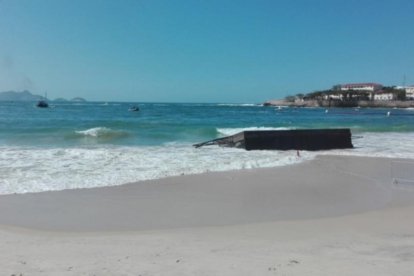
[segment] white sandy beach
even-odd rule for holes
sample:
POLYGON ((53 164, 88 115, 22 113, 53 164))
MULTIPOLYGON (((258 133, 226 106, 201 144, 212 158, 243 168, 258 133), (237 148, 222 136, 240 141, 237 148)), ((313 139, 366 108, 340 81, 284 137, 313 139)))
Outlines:
POLYGON ((0 196, 0 275, 334 275, 414 275, 414 160, 334 156, 320 156, 315 160, 285 167, 193 175, 146 181, 114 187, 0 196))

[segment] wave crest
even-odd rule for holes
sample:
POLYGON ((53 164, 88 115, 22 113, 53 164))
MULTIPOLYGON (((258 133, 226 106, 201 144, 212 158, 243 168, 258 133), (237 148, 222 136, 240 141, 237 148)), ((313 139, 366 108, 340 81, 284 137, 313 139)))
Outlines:
POLYGON ((293 128, 283 127, 247 127, 245 128, 217 128, 217 132, 220 134, 228 136, 236 134, 243 131, 248 131, 267 130, 288 130, 293 128))
POLYGON ((120 137, 125 136, 128 134, 124 131, 115 130, 105 127, 94 127, 96 128, 92 128, 85 130, 75 131, 76 134, 88 137, 103 138, 120 137))

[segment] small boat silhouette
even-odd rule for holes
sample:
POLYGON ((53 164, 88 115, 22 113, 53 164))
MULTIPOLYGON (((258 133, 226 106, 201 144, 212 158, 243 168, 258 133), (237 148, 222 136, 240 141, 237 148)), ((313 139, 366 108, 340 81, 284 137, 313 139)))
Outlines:
POLYGON ((42 108, 48 108, 49 106, 49 105, 46 101, 42 100, 40 100, 36 105, 37 107, 42 108))
POLYGON ((49 106, 48 102, 47 101, 47 93, 45 93, 45 95, 44 99, 38 101, 36 105, 36 107, 43 108, 48 108, 49 106))
POLYGON ((137 106, 132 106, 127 110, 133 112, 139 111, 139 107, 137 106))

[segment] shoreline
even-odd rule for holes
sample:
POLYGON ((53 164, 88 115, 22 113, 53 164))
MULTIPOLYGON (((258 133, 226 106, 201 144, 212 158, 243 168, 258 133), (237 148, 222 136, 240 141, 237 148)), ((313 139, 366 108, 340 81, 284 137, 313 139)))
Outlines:
POLYGON ((316 100, 293 101, 295 102, 283 100, 268 100, 263 103, 263 106, 269 106, 276 107, 280 106, 297 107, 319 107, 324 108, 328 107, 341 108, 353 108, 357 107, 364 108, 402 108, 402 109, 414 107, 414 101, 361 101, 349 101, 351 102, 343 101, 316 100))
POLYGON ((127 184, 120 186, 0 196, 0 273, 7 275, 233 275, 377 275, 409 275, 414 269, 414 174, 411 170, 406 176, 392 170, 394 163, 413 165, 414 159, 403 159, 324 155, 312 160, 291 166, 227 172, 213 172, 200 175, 189 175, 127 184), (402 187, 394 178, 411 177, 402 187))
POLYGON ((324 155, 319 155, 314 159, 287 166, 186 175, 143 181, 116 186, 20 194, 0 195, 0 225, 11 225, 42 230, 61 231, 107 231, 144 230, 189 227, 201 227, 238 224, 245 224, 279 220, 311 219, 356 213, 374 210, 385 206, 391 200, 390 195, 404 196, 393 183, 393 168, 393 162, 413 162, 409 159, 324 155), (294 202, 304 201, 299 206, 294 202), (335 204, 335 208, 331 208, 330 204, 335 204), (271 211, 276 209, 280 211, 275 213, 271 211), (310 208, 301 209, 302 205, 310 208), (354 203, 350 204, 345 199, 354 203))

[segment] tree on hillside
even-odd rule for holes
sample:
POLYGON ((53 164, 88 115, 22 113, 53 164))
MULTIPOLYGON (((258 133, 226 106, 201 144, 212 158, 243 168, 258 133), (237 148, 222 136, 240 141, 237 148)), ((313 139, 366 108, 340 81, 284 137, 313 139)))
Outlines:
POLYGON ((402 101, 406 100, 406 91, 401 89, 398 89, 394 87, 383 87, 382 90, 383 92, 390 93, 394 94, 396 100, 398 100, 402 101))
POLYGON ((306 94, 306 96, 304 96, 308 99, 320 99, 325 95, 329 95, 334 93, 334 91, 330 90, 324 90, 320 91, 316 91, 306 94))

